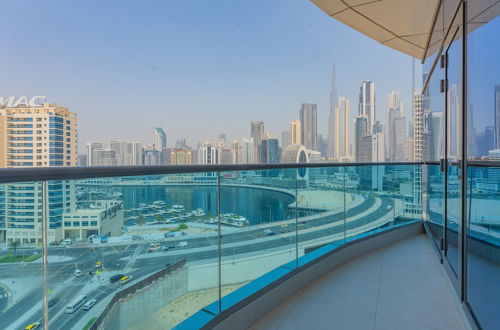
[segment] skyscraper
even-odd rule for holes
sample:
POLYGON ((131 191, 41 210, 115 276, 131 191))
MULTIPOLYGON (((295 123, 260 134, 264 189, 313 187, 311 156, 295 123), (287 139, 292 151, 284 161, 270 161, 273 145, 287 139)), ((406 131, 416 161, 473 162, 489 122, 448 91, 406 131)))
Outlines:
POLYGON ((359 98, 359 105, 358 116, 367 117, 367 125, 368 133, 371 133, 373 126, 375 122, 375 86, 374 82, 370 81, 362 81, 360 89, 359 98))
POLYGON ((291 144, 302 144, 301 125, 301 121, 299 120, 293 120, 291 123, 290 133, 291 137, 291 144))
MULTIPOLYGON (((93 153, 93 165, 91 166, 119 166, 118 161, 117 154, 114 150, 108 149, 96 149, 93 153)), ((156 163, 153 165, 157 165, 156 163)))
POLYGON ((35 107, 21 105, 14 107, 7 106, 0 108, 0 131, 4 135, 0 144, 0 167, 7 167, 11 168, 26 167, 71 166, 77 166, 77 147, 76 114, 64 107, 53 104, 44 103, 35 107))
POLYGON ((280 151, 278 138, 274 134, 267 133, 265 137, 262 142, 261 155, 261 163, 279 163, 280 155, 280 151))
POLYGON ((355 147, 355 161, 358 162, 360 161, 360 148, 361 138, 364 136, 368 135, 368 119, 363 116, 359 116, 354 119, 354 139, 355 139, 354 143, 355 147))
POLYGON ((95 150, 104 148, 103 144, 100 142, 92 142, 86 144, 87 154, 87 166, 96 166, 95 163, 94 154, 95 150))
MULTIPOLYGON (((36 107, 25 104, 13 106, 0 107, 0 131, 4 135, 0 144, 0 167, 13 168, 63 166, 77 166, 77 149, 76 114, 63 107, 52 104, 45 103, 36 107)), ((0 186, 0 231, 0 235, 5 238, 7 242, 18 241, 22 243, 40 243, 42 238, 42 183, 30 183, 8 184, 0 186)), ((75 206, 74 181, 51 181, 48 187, 48 210, 49 228, 47 233, 49 241, 53 241, 62 237, 63 212, 75 206)))
POLYGON ((332 115, 333 117, 330 123, 331 125, 331 131, 332 133, 329 146, 330 148, 331 157, 338 160, 349 156, 349 134, 350 119, 349 121, 350 113, 350 104, 349 100, 343 97, 338 97, 338 106, 334 110, 332 115))
POLYGON ((322 134, 318 134, 317 141, 318 139, 318 150, 317 150, 320 157, 327 157, 328 151, 328 139, 324 137, 323 136, 322 134))
POLYGON ((219 141, 222 143, 222 147, 225 148, 226 146, 227 141, 227 137, 225 133, 220 133, 219 136, 219 141))
POLYGON ((417 162, 428 160, 424 158, 424 135, 423 137, 424 129, 424 121, 423 123, 424 116, 422 98, 422 94, 418 91, 414 91, 413 98, 413 122, 414 126, 413 133, 413 160, 417 162))
POLYGON ((392 90, 387 96, 387 109, 396 108, 400 108, 401 111, 403 116, 403 109, 401 109, 400 94, 400 92, 396 90, 392 90))
MULTIPOLYGON (((35 167, 70 166, 77 166, 77 119, 76 114, 61 106, 47 103, 36 105, 20 104, 15 105, 0 106, 0 132, 5 134, 0 143, 0 167, 17 168, 35 167)), ((109 217, 116 215, 115 205, 119 208, 122 202, 114 201, 101 208, 97 201, 92 209, 87 209, 81 205, 77 205, 75 180, 51 180, 47 185, 46 195, 48 220, 47 237, 49 243, 67 237, 81 237, 89 232, 100 233, 104 221, 108 224, 119 224, 122 220, 108 221, 109 217), (80 221, 81 214, 85 214, 86 222, 80 221), (73 216, 79 220, 73 222, 73 216)), ((42 196, 44 192, 41 181, 0 185, 0 235, 8 243, 15 241, 25 244, 39 244, 42 240, 42 196)), ((119 231, 120 225, 114 234, 119 231)))
MULTIPOLYGON (((374 134, 362 136, 359 142, 359 162, 376 163, 385 161, 385 140, 384 133, 374 133, 374 134)), ((382 190, 383 186, 383 175, 385 174, 385 170, 384 166, 363 166, 358 169, 360 177, 360 183, 365 189, 376 190, 382 190)))
POLYGON ((158 127, 153 129, 153 150, 157 151, 159 154, 159 165, 165 165, 165 155, 167 147, 167 139, 166 134, 163 128, 158 127))
POLYGON ((287 131, 283 131, 281 137, 281 146, 283 150, 289 145, 291 144, 291 135, 289 130, 285 130, 287 131))
POLYGON ((338 149, 340 144, 337 141, 338 135, 336 131, 336 127, 338 128, 339 124, 338 123, 339 118, 338 109, 338 98, 337 94, 336 77, 335 62, 333 59, 332 68, 332 77, 330 99, 330 115, 329 120, 328 143, 328 157, 336 158, 337 159, 339 155, 338 149))
POLYGON ((138 166, 142 165, 142 143, 135 141, 130 141, 120 140, 118 141, 110 141, 109 145, 111 145, 109 149, 115 152, 115 156, 117 160, 116 165, 123 166, 138 166))
POLYGON ((406 117, 400 116, 395 118, 393 122, 391 134, 392 134, 393 138, 391 146, 392 157, 391 161, 403 161, 407 160, 406 150, 407 144, 407 128, 406 117))
POLYGON ((255 153, 254 142, 253 138, 243 138, 242 141, 241 162, 243 164, 250 164, 255 162, 254 159, 255 153))
POLYGON ((302 143, 307 149, 318 150, 317 137, 317 104, 303 103, 301 107, 299 115, 300 119, 301 127, 301 137, 302 143))
POLYGON ((253 139, 253 144, 254 152, 253 161, 251 162, 260 163, 261 144, 264 136, 264 122, 260 121, 254 121, 256 122, 251 122, 251 136, 253 139))
POLYGON ((215 143, 211 141, 206 141, 202 147, 198 150, 198 160, 199 164, 219 164, 219 150, 217 146, 217 143, 215 143))
POLYGON ((171 164, 176 165, 181 165, 192 164, 192 151, 188 149, 178 148, 176 148, 171 150, 170 161, 171 159, 171 164))

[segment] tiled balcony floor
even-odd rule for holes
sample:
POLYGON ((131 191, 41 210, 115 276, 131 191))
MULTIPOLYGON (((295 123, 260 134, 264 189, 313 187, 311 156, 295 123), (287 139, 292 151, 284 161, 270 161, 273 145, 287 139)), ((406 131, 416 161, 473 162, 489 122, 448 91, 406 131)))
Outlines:
POLYGON ((319 279, 290 298, 253 325, 250 329, 407 329, 468 329, 469 327, 451 285, 426 236, 422 234, 375 251, 342 265, 319 279))

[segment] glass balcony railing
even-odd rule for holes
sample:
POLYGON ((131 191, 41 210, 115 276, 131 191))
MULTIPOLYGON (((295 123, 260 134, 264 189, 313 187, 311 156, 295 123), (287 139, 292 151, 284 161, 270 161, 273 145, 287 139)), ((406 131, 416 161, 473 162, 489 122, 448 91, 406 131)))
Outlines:
MULTIPOLYGON (((422 210, 430 214, 431 230, 439 238, 442 195, 439 165, 407 164, 327 164, 287 164, 272 166, 210 166, 145 168, 114 173, 104 169, 89 168, 80 173, 74 169, 58 173, 41 173, 51 180, 26 182, 17 174, 18 181, 0 184, 0 228, 5 243, 0 258, 0 323, 3 327, 17 329, 33 324, 47 324, 50 329, 92 329, 112 324, 116 329, 173 328, 203 309, 213 315, 221 313, 273 280, 289 273, 323 251, 341 246, 356 238, 422 220, 422 210), (27 203, 25 196, 27 190, 36 196, 27 203), (13 214, 26 212, 30 215, 17 218, 13 214), (50 199, 57 195, 57 202, 50 199)), ((498 206, 498 180, 489 182, 471 168, 470 180, 476 183, 470 203, 472 214, 469 239, 497 238, 487 226, 496 226, 495 220, 485 210, 498 206)), ((477 289, 478 300, 489 292, 477 289)), ((477 300, 471 294, 471 304, 477 300)))
POLYGON ((500 291, 500 167, 484 166, 468 166, 468 189, 467 204, 468 212, 466 221, 467 227, 466 233, 467 273, 466 277, 467 301, 473 314, 483 329, 496 329, 500 323, 500 300, 498 299, 500 291))

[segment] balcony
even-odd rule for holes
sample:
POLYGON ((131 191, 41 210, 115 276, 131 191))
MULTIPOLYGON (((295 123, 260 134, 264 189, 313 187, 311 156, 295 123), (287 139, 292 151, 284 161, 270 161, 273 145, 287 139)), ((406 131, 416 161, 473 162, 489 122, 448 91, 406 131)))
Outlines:
MULTIPOLYGON (((498 323, 496 292, 498 288, 498 214, 500 169, 494 162, 469 164, 469 183, 470 193, 467 241, 468 278, 465 284, 468 290, 467 308, 461 307, 460 290, 452 270, 462 251, 457 243, 460 230, 457 215, 448 207, 448 221, 443 222, 444 206, 456 203, 455 197, 443 198, 444 174, 437 163, 396 163, 362 164, 315 163, 303 164, 182 166, 110 168, 8 169, 0 170, 0 190, 4 195, 30 185, 42 192, 42 216, 36 216, 22 227, 7 217, 1 228, 3 247, 0 266, 2 276, 0 297, 1 323, 15 329, 32 324, 45 324, 51 329, 93 329, 114 327, 118 329, 163 328, 303 328, 304 321, 318 328, 333 326, 341 328, 440 328, 459 329, 477 326, 469 311, 487 328, 498 323), (63 224, 60 217, 52 217, 50 197, 55 193, 64 195, 63 224)), ((16 212, 16 205, 2 203, 0 212, 16 212)), ((38 210, 38 202, 31 207, 21 206, 24 212, 38 210)))

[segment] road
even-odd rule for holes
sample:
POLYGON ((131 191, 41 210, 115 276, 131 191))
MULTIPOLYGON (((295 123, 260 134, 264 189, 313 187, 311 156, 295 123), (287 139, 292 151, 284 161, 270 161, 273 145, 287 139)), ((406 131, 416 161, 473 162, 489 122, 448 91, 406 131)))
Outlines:
MULTIPOLYGON (((104 271, 132 275, 136 278, 155 272, 165 267, 167 263, 172 264, 179 260, 194 261, 216 258, 218 254, 217 250, 218 240, 216 234, 204 237, 188 238, 180 238, 164 244, 176 246, 179 241, 186 241, 188 246, 175 248, 175 256, 168 252, 157 252, 149 258, 132 258, 134 256, 146 254, 149 246, 147 242, 116 246, 60 248, 49 248, 49 255, 66 257, 72 260, 48 264, 49 286, 52 290, 51 299, 58 298, 59 302, 49 309, 49 328, 54 329, 69 329, 77 320, 86 314, 81 308, 72 314, 65 313, 63 308, 94 280, 88 273, 96 271, 95 262, 102 261, 104 271), (73 276, 75 269, 80 269, 84 274, 80 277, 73 276)), ((298 241, 304 242, 335 234, 367 224, 392 211, 387 211, 388 204, 394 209, 394 201, 390 198, 380 198, 381 204, 374 212, 345 224, 343 219, 355 216, 373 207, 376 201, 374 197, 366 195, 362 203, 348 210, 322 216, 318 215, 299 228, 298 241), (319 228, 329 223, 330 226, 319 228)), ((280 235, 283 228, 279 225, 271 225, 265 226, 277 235, 268 236, 259 228, 226 234, 222 237, 222 257, 269 249, 284 248, 295 243, 296 235, 280 235)), ((16 322, 20 315, 31 312, 30 322, 43 321, 41 303, 33 312, 34 302, 41 302, 42 291, 39 287, 32 290, 8 309, 0 314, 0 324, 10 325, 16 322)), ((39 276, 41 285, 41 264, 28 263, 30 264, 8 264, 0 265, 0 278, 8 278, 26 276, 34 277, 39 276)), ((120 288, 120 283, 107 283, 93 289, 86 293, 88 298, 100 301, 120 288)), ((296 223, 292 223, 285 230, 294 232, 296 223)))

